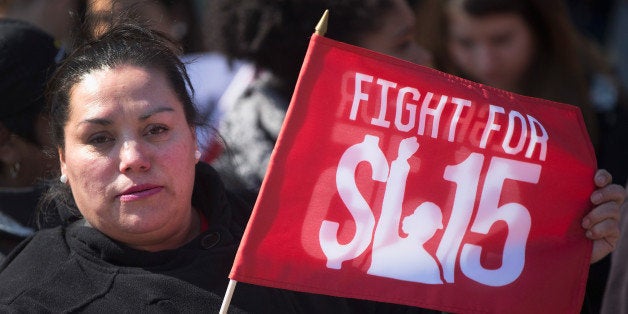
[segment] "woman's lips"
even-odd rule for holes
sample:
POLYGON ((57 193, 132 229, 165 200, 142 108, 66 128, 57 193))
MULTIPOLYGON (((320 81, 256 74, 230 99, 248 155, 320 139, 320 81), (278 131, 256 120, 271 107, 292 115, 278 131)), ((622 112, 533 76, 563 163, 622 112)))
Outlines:
POLYGON ((150 185, 144 185, 140 186, 136 186, 128 189, 119 195, 121 202, 128 202, 140 200, 151 196, 160 192, 163 188, 162 186, 150 185))

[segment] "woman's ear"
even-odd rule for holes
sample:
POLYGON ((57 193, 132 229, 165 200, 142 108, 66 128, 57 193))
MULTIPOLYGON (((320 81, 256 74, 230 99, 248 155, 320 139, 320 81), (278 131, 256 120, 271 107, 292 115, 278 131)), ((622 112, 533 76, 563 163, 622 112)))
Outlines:
POLYGON ((191 133, 195 142, 197 141, 197 138, 196 127, 192 126, 190 127, 191 133))
POLYGON ((195 127, 190 127, 193 138, 195 150, 195 159, 197 163, 200 159, 202 155, 202 154, 199 148, 199 145, 195 127))
POLYGON ((61 175, 66 174, 66 170, 65 157, 63 148, 59 147, 58 148, 57 147, 60 164, 61 175))

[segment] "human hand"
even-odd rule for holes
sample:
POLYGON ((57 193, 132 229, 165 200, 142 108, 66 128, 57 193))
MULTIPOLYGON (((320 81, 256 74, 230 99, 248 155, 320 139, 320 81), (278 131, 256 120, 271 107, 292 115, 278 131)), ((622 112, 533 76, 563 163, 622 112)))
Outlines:
POLYGON ((603 258, 614 250, 620 234, 619 227, 620 207, 624 202, 626 195, 626 191, 622 186, 615 184, 611 184, 612 180, 612 176, 605 170, 601 169, 596 172, 594 178, 595 184, 598 188, 591 195, 590 199, 595 207, 582 219, 582 226, 586 231, 585 236, 593 241, 593 249, 591 257, 591 263, 595 263, 603 258))

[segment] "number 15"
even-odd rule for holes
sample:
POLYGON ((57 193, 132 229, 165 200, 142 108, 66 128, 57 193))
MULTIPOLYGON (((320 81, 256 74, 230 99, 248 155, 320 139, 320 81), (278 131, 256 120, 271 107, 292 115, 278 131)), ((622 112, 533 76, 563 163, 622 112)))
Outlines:
MULTIPOLYGON (((502 256, 502 264, 500 268, 494 269, 487 269, 482 266, 480 260, 482 247, 474 244, 463 244, 460 256, 460 266, 462 271, 467 277, 480 283, 492 286, 502 286, 510 283, 517 279, 522 272, 525 262, 525 251, 527 239, 531 225, 531 218, 528 209, 519 203, 512 202, 498 206, 504 182, 507 179, 532 183, 538 183, 541 171, 540 165, 496 157, 492 157, 482 190, 477 214, 470 230, 476 233, 487 234, 494 223, 498 221, 504 221, 508 227, 508 232, 502 256)), ((472 153, 462 163, 446 167, 443 178, 456 184, 456 192, 451 217, 438 248, 436 254, 443 268, 444 279, 453 284, 456 261, 463 237, 470 222, 479 182, 480 174, 484 160, 484 155, 477 153, 472 153)))

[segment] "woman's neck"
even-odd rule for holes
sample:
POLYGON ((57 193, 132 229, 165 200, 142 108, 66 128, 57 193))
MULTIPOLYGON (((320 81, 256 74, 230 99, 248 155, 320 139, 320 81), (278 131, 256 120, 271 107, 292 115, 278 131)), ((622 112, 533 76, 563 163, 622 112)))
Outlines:
POLYGON ((151 238, 144 241, 139 241, 135 243, 125 243, 129 246, 136 249, 152 252, 175 249, 179 248, 197 237, 201 232, 201 225, 200 214, 196 209, 192 207, 190 213, 190 217, 186 226, 188 227, 181 228, 174 234, 165 238, 164 240, 154 239, 151 238))

